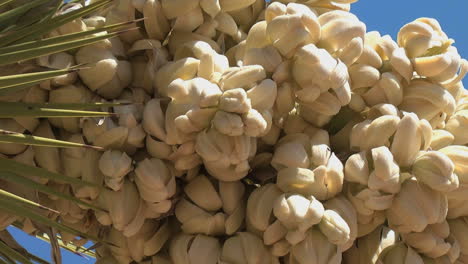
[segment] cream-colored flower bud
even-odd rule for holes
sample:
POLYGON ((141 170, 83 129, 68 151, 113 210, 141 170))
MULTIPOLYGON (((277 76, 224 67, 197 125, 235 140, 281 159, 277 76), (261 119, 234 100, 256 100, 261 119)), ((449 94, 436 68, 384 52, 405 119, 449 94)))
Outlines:
MULTIPOLYGON (((144 7, 144 4, 148 4, 148 8, 142 9, 138 9, 138 11, 144 14, 145 17, 150 17, 149 13, 144 13, 146 9, 146 11, 154 10, 154 7, 151 2, 160 2, 158 1, 144 1, 144 3, 139 4, 133 3, 137 1, 119 1, 110 7, 105 13, 105 21, 106 25, 113 25, 118 23, 122 23, 131 21, 135 21, 137 19, 136 15, 137 13, 135 9, 138 8, 144 7)), ((130 30, 119 35, 119 38, 128 43, 133 43, 136 41, 144 38, 143 33, 138 30, 130 30)), ((126 28, 133 28, 137 26, 135 22, 125 27, 126 28)), ((148 31, 147 25, 145 25, 147 31, 148 31)), ((93 0, 90 3, 97 1, 93 0)), ((145 24, 146 24, 147 20, 145 19, 145 24)))
MULTIPOLYGON (((34 160, 34 151, 31 145, 25 151, 13 157, 12 160, 34 167, 36 167, 36 164, 34 160)), ((50 179, 30 175, 17 173, 17 174, 31 179, 38 183, 42 184, 46 184, 49 180, 50 179)), ((67 176, 74 177, 79 177, 79 171, 77 174, 74 167, 67 176)), ((80 156, 81 152, 79 151, 77 152, 72 152, 69 154, 76 154, 76 155, 78 159, 82 156, 80 156)), ((70 160, 73 160, 73 155, 70 155, 70 160)), ((0 157, 5 158, 2 154, 0 157)))
POLYGON ((255 0, 252 5, 244 8, 229 12, 234 19, 238 25, 244 32, 248 32, 254 23, 258 21, 264 20, 266 2, 259 0, 255 0))
MULTIPOLYGON (((94 66, 88 69, 83 69, 78 73, 83 82, 93 91, 106 98, 113 99, 119 96, 123 89, 131 83, 132 75, 131 64, 127 61, 118 59, 113 53, 110 47, 107 48, 97 44, 92 44, 79 49, 75 57, 78 64, 93 64, 94 66)), ((111 45, 123 45, 118 41, 114 41, 111 45)))
POLYGON ((166 111, 166 126, 167 136, 165 141, 169 144, 181 144, 195 138, 196 133, 209 126, 212 119, 216 112, 216 108, 213 107, 217 105, 222 92, 217 85, 210 82, 202 78, 195 78, 186 82, 181 79, 176 79, 170 84, 168 94, 172 99, 166 111))
POLYGON ((265 246, 260 238, 248 232, 240 232, 235 235, 229 238, 225 241, 223 246, 222 251, 219 257, 219 264, 252 264, 256 263, 263 264, 273 264, 274 258, 265 246))
MULTIPOLYGON (((309 122, 313 125, 317 127, 322 127, 328 123, 339 111, 343 105, 341 101, 336 97, 335 93, 329 92, 323 92, 313 103, 308 103, 300 104, 298 111, 302 118, 309 122)), ((346 83, 347 90, 347 94, 349 91, 349 99, 350 101, 351 94, 348 86, 346 83)), ((300 90, 302 91, 307 92, 304 90, 300 90)))
POLYGON ((223 181, 236 181, 246 176, 250 168, 248 160, 253 157, 256 152, 256 147, 257 143, 255 138, 252 138, 245 135, 232 137, 223 134, 212 128, 198 133, 196 140, 196 152, 202 157, 205 167, 210 174, 216 178, 223 181))
POLYGON ((215 41, 210 38, 200 34, 188 32, 181 31, 177 30, 173 30, 171 34, 168 36, 169 40, 167 44, 169 51, 171 55, 175 55, 175 53, 179 47, 183 46, 185 43, 189 42, 198 41, 202 41, 208 43, 211 47, 214 50, 218 53, 221 53, 221 49, 219 44, 215 41))
POLYGON ((348 250, 344 252, 343 257, 344 263, 349 264, 357 263, 374 264, 376 263, 378 258, 382 251, 398 242, 398 235, 392 230, 385 226, 381 226, 366 236, 359 238, 353 246, 348 250))
POLYGON ((448 220, 448 222, 450 230, 450 236, 453 236, 455 240, 459 243, 461 255, 468 255, 468 240, 466 236, 464 235, 465 233, 468 229, 468 218, 466 217, 459 217, 459 218, 448 220))
POLYGON ((400 166, 407 166, 411 164, 417 154, 418 149, 426 150, 430 145, 432 133, 430 126, 427 121, 423 119, 418 121, 418 117, 414 114, 408 114, 403 117, 399 123, 392 142, 391 151, 395 158, 395 159, 400 166))
POLYGON ((445 130, 439 129, 441 130, 433 130, 432 141, 430 147, 433 150, 438 150, 453 144, 454 138, 454 137, 451 133, 446 130, 445 130))
MULTIPOLYGON (((189 141, 177 146, 167 146, 171 149, 169 155, 165 159, 172 161, 175 169, 179 171, 185 171, 195 169, 199 165, 203 163, 199 155, 195 151, 195 141, 189 141)), ((191 176, 195 176, 199 173, 195 172, 197 174, 191 176)), ((180 174, 175 176, 181 176, 180 174)), ((190 175, 187 175, 188 179, 190 175)))
MULTIPOLYGON (((345 48, 354 38, 359 38, 362 44, 366 30, 366 26, 354 15, 348 12, 337 10, 320 15, 318 19, 321 27, 321 36, 318 45, 319 46, 326 49, 331 53, 335 53, 335 52, 345 48)), ((357 59, 361 55, 360 53, 354 58, 357 59)))
POLYGON ((423 260, 420 255, 416 252, 410 247, 403 243, 398 243, 388 247, 382 251, 376 263, 379 264, 398 264, 396 263, 403 264, 424 264, 423 260))
MULTIPOLYGON (((248 112, 243 114, 242 116, 242 120, 244 124, 244 131, 247 136, 254 137, 259 137, 265 135, 268 131, 271 126, 271 116, 270 114, 268 119, 269 120, 265 119, 265 115, 254 109, 250 109, 248 112)), ((268 112, 265 113, 268 114, 268 112)))
POLYGON ((372 161, 366 157, 369 153, 363 152, 350 156, 347 161, 345 167, 345 180, 352 182, 356 182, 368 186, 370 190, 386 192, 387 193, 397 193, 400 188, 400 168, 395 162, 392 154, 387 147, 379 147, 371 150, 371 155, 372 161), (368 168, 371 163, 373 168, 368 168))
POLYGON ((200 0, 200 5, 204 12, 208 14, 213 18, 221 11, 220 1, 218 0, 200 0))
POLYGON ((428 152, 423 152, 416 159, 413 164, 411 173, 416 177, 419 181, 424 183, 435 190, 442 192, 450 192, 458 188, 459 184, 458 176, 454 172, 454 163, 450 159, 450 158, 441 152, 437 151, 426 151, 428 152))
POLYGON ((382 59, 374 48, 370 45, 366 43, 367 41, 368 43, 367 37, 367 33, 365 39, 365 40, 365 44, 363 48, 363 51, 361 55, 357 60, 356 63, 369 65, 377 69, 379 69, 382 65, 382 59))
POLYGON ((246 202, 244 198, 245 191, 245 187, 243 183, 239 181, 233 182, 225 182, 219 181, 219 191, 223 206, 223 210, 227 215, 225 223, 225 231, 227 235, 231 235, 238 231, 243 224, 245 219, 245 213, 246 202))
POLYGON ((154 79, 154 83, 155 91, 162 96, 167 96, 168 88, 169 84, 174 80, 178 78, 185 80, 191 79, 195 77, 198 71, 199 64, 199 60, 190 57, 186 58, 180 59, 176 61, 172 61, 167 63, 158 70, 154 79))
POLYGON ((305 5, 293 3, 289 3, 287 6, 277 3, 270 5, 266 8, 267 25, 267 33, 274 46, 276 47, 283 56, 290 58, 294 55, 295 49, 307 44, 314 44, 319 41, 321 34, 319 21, 315 13, 305 5), (277 13, 278 9, 286 11, 283 13, 277 13))
POLYGON ((460 254, 459 258, 453 263, 458 264, 463 264, 468 263, 468 255, 462 254, 460 254))
POLYGON ((168 51, 163 47, 159 41, 152 39, 142 39, 134 42, 128 52, 131 57, 133 79, 132 84, 133 87, 142 87, 147 93, 151 94, 155 91, 153 85, 156 72, 168 61, 168 51))
POLYGON ((102 16, 94 15, 93 16, 86 18, 83 19, 83 22, 89 27, 96 28, 100 28, 104 26, 105 26, 106 20, 106 18, 102 16))
POLYGON ((192 10, 198 6, 200 1, 176 0, 178 1, 162 0, 161 1, 161 3, 163 10, 164 13, 168 19, 172 19, 186 15, 192 10), (182 5, 185 8, 181 8, 182 5))
MULTIPOLYGON (((70 177, 77 178, 81 177, 82 172, 83 168, 83 163, 87 150, 83 148, 63 148, 65 149, 60 149, 61 159, 65 175, 70 177)), ((85 143, 81 134, 74 134, 69 137, 64 139, 70 142, 73 142, 83 144, 85 143)))
POLYGON ((391 115, 384 115, 371 120, 366 120, 353 126, 350 137, 350 145, 351 149, 360 150, 367 150, 371 149, 375 147, 388 145, 388 140, 395 132, 401 119, 397 116, 391 115))
POLYGON ((108 242, 109 241, 111 245, 106 248, 107 252, 106 253, 111 255, 118 262, 114 262, 112 263, 126 264, 131 263, 132 259, 125 236, 123 236, 122 232, 121 232, 114 228, 111 228, 109 232, 106 234, 106 238, 108 242))
POLYGON ((437 20, 430 18, 419 18, 403 26, 400 30, 397 37, 399 46, 404 47, 407 53, 410 58, 420 57, 422 55, 430 48, 436 46, 440 46, 445 43, 448 39, 446 35, 442 30, 440 25, 437 20))
MULTIPOLYGON (((8 155, 16 155, 24 151, 27 147, 28 146, 24 144, 6 143, 0 143, 0 153, 2 153, 8 155)), ((23 133, 25 132, 25 128, 13 119, 0 119, 0 127, 1 129, 13 132, 23 133)))
MULTIPOLYGON (((446 220, 444 222, 437 224, 428 225, 425 230, 419 233, 413 233, 403 234, 403 239, 405 243, 413 248, 421 254, 431 258, 438 258, 448 254, 452 247, 452 243, 450 243, 448 238, 450 234, 450 230, 449 225, 446 220)), ((454 241, 451 241, 456 243, 455 247, 458 247, 458 242, 454 241)))
MULTIPOLYGON (((82 167, 81 172, 81 180, 96 184, 98 186, 102 186, 105 176, 99 171, 99 161, 101 156, 101 152, 96 150, 91 149, 87 149, 83 156, 81 163, 80 163, 82 167)), ((72 186, 74 194, 77 198, 85 199, 90 198, 88 199, 95 200, 98 196, 101 190, 97 187, 91 186, 83 186, 72 186)))
POLYGON ((254 190, 250 195, 247 202, 246 221, 248 226, 252 229, 257 232, 264 232, 272 223, 274 203, 282 194, 282 193, 275 184, 267 184, 263 186, 254 190))
POLYGON ((385 115, 400 116, 402 115, 401 111, 399 111, 397 107, 391 104, 379 104, 370 108, 368 112, 367 113, 367 117, 371 119, 374 119, 385 115))
MULTIPOLYGON (((245 50, 257 49, 263 48, 269 45, 271 45, 271 42, 267 34, 267 21, 260 21, 253 25, 250 29, 247 36, 245 44, 245 50)), ((273 4, 269 6, 276 5, 278 4, 272 3, 273 4)))
POLYGON ((115 191, 119 191, 123 184, 123 179, 129 172, 133 170, 132 161, 130 157, 126 153, 116 150, 111 150, 104 152, 99 161, 99 168, 104 175, 106 176, 105 181, 106 185, 115 191))
POLYGON ((117 263, 117 260, 112 256, 106 256, 102 257, 98 257, 96 263, 97 264, 112 264, 117 263))
POLYGON ((129 181, 125 181, 121 189, 117 192, 105 189, 101 192, 98 198, 98 203, 102 208, 106 208, 108 212, 95 212, 97 220, 103 225, 108 225, 112 224, 115 229, 122 231, 124 236, 128 237, 136 234, 143 224, 145 219, 145 205, 143 201, 140 197, 137 188, 135 184, 129 181))
POLYGON ((236 67, 231 67, 224 72, 220 78, 219 85, 222 90, 226 91, 237 88, 248 88, 252 87, 257 83, 265 79, 266 75, 265 71, 263 67, 259 65, 246 65, 248 66, 236 67))
MULTIPOLYGON (((195 33, 214 39, 215 38, 217 33, 216 28, 218 26, 218 22, 212 18, 205 20, 203 24, 199 26, 195 33)), ((229 59, 229 57, 226 52, 226 55, 229 59)), ((213 17, 214 17, 217 15, 215 14, 213 17)), ((210 1, 212 0, 207 0, 210 1)))
POLYGON ((348 68, 351 83, 351 87, 353 91, 359 91, 359 89, 370 87, 374 86, 380 79, 380 72, 375 68, 369 65, 363 64, 354 64, 348 68))
POLYGON ((413 66, 405 51, 405 49, 400 47, 401 48, 395 48, 391 54, 390 57, 390 65, 392 68, 394 72, 398 74, 405 79, 408 84, 410 82, 412 77, 413 77, 413 66))
POLYGON ((152 136, 164 141, 166 138, 165 123, 165 119, 164 114, 161 108, 161 100, 153 99, 146 103, 143 114, 143 118, 142 123, 144 130, 152 136))
MULTIPOLYGON (((326 92, 330 88, 338 92, 342 87, 346 85, 349 77, 346 65, 340 61, 333 58, 326 50, 317 48, 314 44, 310 44, 302 47, 296 52, 292 69, 292 73, 296 82, 304 89, 314 94, 314 97, 308 98, 307 102, 312 103, 322 93, 326 92), (319 91, 314 92, 317 88, 319 91)), ((343 101, 343 105, 349 103, 350 97, 350 91, 348 91, 348 99, 343 101)))
POLYGON ((211 213, 184 199, 180 200, 175 207, 175 214, 178 221, 182 224, 181 228, 185 233, 192 234, 219 235, 225 234, 225 221, 226 215, 220 212, 216 213, 211 213))
POLYGON ((468 207, 466 201, 466 195, 468 179, 468 168, 467 164, 468 151, 468 147, 464 146, 453 145, 438 150, 448 156, 455 166, 454 169, 455 174, 458 176, 459 182, 459 188, 451 192, 447 193, 447 195, 449 202, 449 207, 448 218, 451 219, 461 216, 468 215, 468 207))
POLYGON ((387 211, 387 218, 390 227, 401 233, 418 232, 422 232, 428 225, 432 224, 441 223, 446 217, 448 208, 447 199, 445 195, 431 189, 423 183, 418 182, 414 179, 409 179, 404 182, 400 191, 393 200, 392 206, 387 211))
POLYGON ((312 196, 308 197, 293 194, 288 196, 284 194, 278 197, 274 203, 273 211, 276 218, 280 221, 282 225, 288 229, 288 233, 285 237, 287 241, 293 245, 298 243, 304 239, 306 230, 321 221, 324 214, 324 209, 322 204, 312 196))
POLYGON ((357 213, 351 202, 344 197, 340 195, 333 198, 324 203, 324 207, 328 210, 332 210, 338 214, 339 214, 341 218, 345 221, 350 230, 349 234, 349 238, 346 242, 339 245, 342 252, 350 248, 353 244, 358 234, 358 222, 357 213))
POLYGON ((345 63, 348 66, 352 65, 352 64, 358 60, 363 52, 364 47, 363 39, 359 36, 357 36, 352 39, 349 43, 340 50, 336 52, 335 56, 345 63))
POLYGON ((90 118, 84 119, 82 125, 83 133, 88 141, 89 141, 95 145, 105 148, 118 149, 122 149, 127 140, 129 133, 129 128, 125 127, 119 126, 109 117, 106 117, 102 119, 90 118))
MULTIPOLYGON (((50 90, 48 102, 53 103, 88 103, 92 101, 93 95, 91 91, 84 86, 80 85, 67 85, 51 91, 50 90)), ((51 124, 57 127, 63 128, 68 131, 74 133, 80 133, 79 118, 48 118, 51 124)))
POLYGON ((277 85, 273 80, 269 79, 265 79, 258 84, 247 91, 247 96, 250 100, 252 108, 259 110, 264 110, 273 108, 275 101, 277 98, 277 85))
POLYGON ((278 170, 277 183, 280 189, 286 192, 299 193, 307 196, 312 195, 320 200, 325 200, 331 198, 341 191, 343 182, 343 166, 341 162, 330 149, 327 145, 323 144, 317 145, 312 145, 309 136, 305 134, 291 134, 284 137, 278 142, 272 161, 272 165, 278 170))
POLYGON ((183 32, 190 32, 194 30, 200 26, 204 21, 202 9, 198 6, 197 6, 193 8, 189 11, 189 12, 183 15, 176 17, 173 23, 172 29, 177 30, 183 32))
POLYGON ((462 110, 458 111, 453 115, 449 118, 446 124, 445 129, 449 132, 454 136, 454 140, 453 143, 455 144, 464 145, 468 143, 468 138, 467 133, 465 133, 468 127, 468 109, 466 110, 462 110))
POLYGON ((138 163, 135 170, 135 183, 143 200, 144 200, 151 204, 161 204, 170 202, 170 198, 175 194, 176 188, 175 176, 168 166, 161 160, 153 158, 154 159, 146 159, 138 163))
MULTIPOLYGON (((35 160, 38 166, 53 172, 57 173, 61 173, 63 169, 63 165, 62 165, 60 153, 58 148, 50 147, 33 146, 35 156, 35 160)), ((34 132, 35 136, 43 137, 52 139, 56 139, 56 138, 48 121, 47 120, 43 120, 34 132)))
POLYGON ((277 93, 277 95, 274 107, 274 111, 275 119, 283 117, 288 115, 288 113, 294 109, 296 97, 294 92, 294 88, 297 87, 291 83, 285 82, 278 86, 277 93))
POLYGON ((236 23, 236 22, 230 14, 225 12, 220 12, 215 18, 216 23, 217 21, 217 25, 216 29, 220 32, 232 37, 233 40, 237 43, 245 39, 246 35, 243 31, 239 29, 237 24, 236 23))
POLYGON ((194 236, 181 233, 174 238, 171 242, 169 248, 169 253, 173 264, 188 264, 199 263, 214 264, 218 263, 218 258, 220 258, 221 249, 220 242, 216 238, 208 236, 202 235, 198 235, 194 236))
POLYGON ((366 150, 380 146, 389 146, 394 158, 398 165, 406 167, 410 167, 420 150, 427 150, 431 143, 432 129, 427 120, 421 120, 413 113, 405 113, 401 120, 398 116, 390 115, 384 115, 372 120, 366 120, 355 125, 351 131, 350 140, 351 149, 360 150, 366 150))
POLYGON ((289 255, 289 259, 288 263, 303 264, 311 263, 324 264, 337 264, 341 263, 342 259, 342 255, 337 245, 335 245, 329 242, 326 236, 322 234, 319 230, 314 229, 310 229, 306 234, 306 238, 301 242, 291 248, 291 252, 289 255))
POLYGON ((244 65, 260 65, 264 68, 266 72, 270 73, 274 72, 281 63, 282 62, 282 58, 280 54, 274 46, 269 45, 262 48, 253 48, 246 50, 243 59, 244 65))
POLYGON ((244 132, 244 124, 242 119, 239 115, 222 111, 217 111, 212 121, 213 126, 220 132, 223 134, 230 136, 239 136, 243 134, 244 132))
POLYGON ((405 94, 402 103, 399 107, 402 110, 416 113, 420 119, 425 119, 431 122, 432 125, 438 124, 435 122, 439 116, 443 116, 452 115, 455 111, 456 101, 448 91, 442 87, 436 84, 421 80, 413 80, 408 87, 405 87, 405 94))
POLYGON ((455 41, 451 39, 445 41, 439 46, 435 46, 430 49, 428 49, 426 53, 419 57, 414 58, 412 61, 415 67, 415 71, 421 76, 424 76, 437 83, 450 86, 450 85, 460 81, 466 75, 467 67, 467 61, 461 58, 456 48, 450 45, 455 41))
MULTIPOLYGON (((73 56, 64 52, 57 53, 37 58, 38 65, 54 69, 65 69, 75 65, 75 61, 73 56)), ((51 85, 56 86, 72 85, 77 79, 77 72, 73 72, 71 73, 65 74, 54 78, 50 80, 51 85)))
POLYGON ((223 55, 217 53, 210 45, 210 44, 204 41, 191 41, 185 43, 175 51, 174 60, 178 60, 183 58, 192 57, 200 60, 198 68, 197 76, 209 80, 214 80, 217 78, 216 75, 219 75, 223 72, 229 68, 229 63, 227 57, 223 55))
POLYGON ((241 88, 233 88, 223 93, 219 99, 219 108, 227 112, 243 114, 248 112, 251 108, 251 102, 249 99, 245 90, 241 88))
POLYGON ((368 105, 373 106, 378 104, 387 103, 397 106, 400 105, 403 99, 403 86, 401 82, 401 77, 391 72, 386 72, 381 75, 380 80, 372 87, 367 92, 362 95, 362 97, 368 105))
POLYGON ((204 209, 208 211, 215 211, 219 210, 222 206, 222 202, 220 197, 213 184, 205 175, 199 175, 193 179, 184 187, 184 191, 187 195, 195 204, 204 209))
POLYGON ((320 230, 328 239, 332 243, 336 245, 344 244, 348 242, 350 238, 350 228, 344 219, 336 212, 332 210, 325 210, 321 221, 318 226, 320 230))
POLYGON ((234 1, 228 0, 219 0, 219 3, 223 12, 228 12, 235 11, 241 9, 242 9, 251 5, 254 4, 255 0, 232 0, 234 1))
MULTIPOLYGON (((135 261, 141 262, 144 257, 151 256, 159 252, 169 238, 170 234, 170 228, 168 222, 163 224, 162 222, 146 220, 140 229, 137 233, 129 237, 124 238, 126 246, 132 259, 135 261)), ((118 253, 116 251, 111 249, 114 253, 118 253)))

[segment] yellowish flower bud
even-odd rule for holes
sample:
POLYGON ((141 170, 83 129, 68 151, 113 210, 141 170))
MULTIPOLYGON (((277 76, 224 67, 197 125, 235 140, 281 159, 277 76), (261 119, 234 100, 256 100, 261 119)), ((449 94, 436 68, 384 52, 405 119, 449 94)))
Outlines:
POLYGON ((115 150, 111 150, 104 152, 99 161, 99 168, 104 175, 106 176, 105 181, 106 185, 115 191, 117 191, 121 188, 123 183, 123 179, 129 172, 133 170, 132 161, 130 157, 126 153, 115 150))
POLYGON ((170 263, 179 264, 204 263, 209 264, 216 264, 221 254, 221 247, 219 242, 216 238, 208 236, 202 235, 195 235, 197 236, 182 234, 178 234, 171 242, 169 248, 169 253, 171 257, 172 262, 170 263))
POLYGON ((400 191, 395 197, 391 206, 387 211, 387 217, 390 227, 401 233, 417 232, 421 232, 429 225, 443 222, 447 214, 448 207, 447 198, 445 195, 431 189, 423 183, 419 183, 414 179, 409 179, 404 182, 400 191))
POLYGON ((230 263, 235 264, 252 263, 273 264, 274 258, 264 245, 261 239, 254 235, 250 233, 246 232, 240 232, 225 241, 220 255, 218 263, 222 264, 226 264, 230 263))
POLYGON ((412 167, 412 174, 420 181, 426 184, 430 187, 438 191, 443 192, 449 192, 454 190, 458 188, 459 183, 458 176, 454 172, 454 165, 450 158, 441 152, 437 151, 430 151, 426 152, 423 152, 415 161, 412 167))
POLYGON ((414 251, 411 247, 408 246, 403 243, 398 243, 388 247, 380 254, 378 261, 377 259, 377 264, 398 264, 396 263, 403 264, 424 264, 424 263, 420 255, 414 251))
POLYGON ((289 256, 289 263, 306 264, 306 263, 329 264, 337 264, 341 263, 342 257, 341 251, 339 250, 338 246, 333 244, 329 242, 326 236, 322 234, 319 230, 314 229, 310 229, 306 234, 306 238, 301 242, 291 248, 291 252, 289 256))
POLYGON ((275 200, 273 211, 275 216, 288 231, 286 235, 286 240, 293 245, 298 243, 304 239, 306 230, 321 221, 324 214, 324 209, 322 204, 312 196, 306 197, 299 195, 285 195, 283 194, 275 200))

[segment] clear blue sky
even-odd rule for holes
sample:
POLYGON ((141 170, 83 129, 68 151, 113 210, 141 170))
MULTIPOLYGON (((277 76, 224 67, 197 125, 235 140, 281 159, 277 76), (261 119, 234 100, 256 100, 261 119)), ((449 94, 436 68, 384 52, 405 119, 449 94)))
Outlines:
MULTIPOLYGON (((367 26, 367 31, 378 30, 382 35, 389 34, 395 39, 400 27, 409 22, 419 17, 431 17, 437 19, 448 36, 456 41, 455 44, 463 58, 468 58, 468 0, 394 0, 390 1, 378 0, 361 0, 352 5, 352 12, 358 16, 367 26)), ((45 259, 50 261, 50 250, 46 243, 27 236, 11 227, 10 229, 20 243, 32 252, 45 259)), ((70 264, 89 264, 94 263, 94 261, 76 256, 63 250, 63 263, 70 264)))

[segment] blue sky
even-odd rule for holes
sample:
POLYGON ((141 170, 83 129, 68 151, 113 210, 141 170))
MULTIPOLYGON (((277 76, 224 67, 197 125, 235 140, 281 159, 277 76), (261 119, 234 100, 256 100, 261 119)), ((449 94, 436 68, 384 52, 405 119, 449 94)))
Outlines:
MULTIPOLYGON (((367 26, 367 31, 378 30, 382 35, 389 34, 396 40, 396 35, 400 27, 409 22, 419 17, 431 17, 437 19, 448 36, 456 41, 455 45, 458 49, 462 57, 468 58, 468 0, 393 0, 389 1, 379 0, 361 0, 352 5, 352 12, 358 16, 367 26)), ((9 229, 13 233, 20 243, 33 253, 45 259, 50 261, 50 250, 47 243, 27 236, 14 228, 9 229)), ((77 256, 63 250, 63 263, 70 264, 89 264, 94 263, 94 261, 77 256)))

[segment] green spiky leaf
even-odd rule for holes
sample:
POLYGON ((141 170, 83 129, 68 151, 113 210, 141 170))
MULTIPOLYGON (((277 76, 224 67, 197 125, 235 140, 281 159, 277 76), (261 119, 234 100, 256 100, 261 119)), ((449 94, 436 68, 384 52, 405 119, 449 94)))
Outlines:
POLYGON ((31 189, 36 190, 45 194, 58 197, 62 199, 76 203, 88 207, 97 211, 105 211, 98 207, 86 202, 80 200, 73 196, 65 194, 55 190, 52 188, 42 184, 36 182, 25 177, 20 176, 14 173, 3 171, 5 172, 0 172, 0 178, 6 181, 22 185, 31 189))
POLYGON ((19 91, 23 89, 28 88, 32 86, 61 75, 77 71, 79 68, 72 68, 70 69, 56 70, 41 72, 30 73, 14 75, 0 76, 0 95, 4 95, 19 91))
POLYGON ((28 258, 27 258, 15 250, 11 248, 2 241, 0 239, 0 252, 2 252, 2 254, 7 256, 12 259, 19 262, 19 263, 28 264, 32 264, 31 260, 28 258))
POLYGON ((103 241, 97 237, 87 234, 75 229, 57 222, 37 213, 34 211, 24 207, 18 206, 18 204, 9 200, 5 199, 0 199, 0 209, 8 213, 22 217, 25 217, 37 222, 43 224, 47 226, 53 227, 61 231, 70 233, 78 235, 82 237, 88 238, 95 241, 103 241))
POLYGON ((30 206, 49 211, 55 213, 59 214, 59 212, 53 209, 47 207, 35 202, 16 195, 7 191, 0 189, 0 195, 1 199, 8 199, 17 202, 19 205, 24 206, 30 206))
POLYGON ((102 186, 90 182, 75 178, 66 176, 61 174, 49 171, 45 169, 24 164, 13 160, 0 157, 0 171, 6 171, 16 173, 23 175, 38 176, 36 177, 44 178, 55 181, 59 183, 63 183, 74 184, 82 186, 89 186, 98 188, 102 188, 102 186))
POLYGON ((41 118, 41 117, 45 118, 56 117, 64 118, 71 117, 98 117, 114 115, 113 113, 105 112, 91 111, 87 111, 68 109, 64 109, 50 108, 38 106, 33 106, 29 104, 24 103, 10 102, 0 102, 0 118, 32 117, 41 118))
POLYGON ((0 36, 0 47, 8 46, 10 44, 14 43, 16 44, 29 41, 40 38, 43 35, 61 26, 78 18, 88 15, 101 8, 113 2, 110 0, 101 0, 103 1, 98 1, 92 4, 64 14, 53 17, 49 17, 39 22, 23 28, 18 30, 12 30, 7 34, 0 36))
POLYGON ((7 143, 13 143, 29 145, 37 146, 52 147, 71 148, 76 147, 89 148, 99 150, 103 150, 103 148, 84 144, 65 141, 30 135, 9 131, 4 130, 0 129, 0 142, 7 143))
POLYGON ((55 53, 72 49, 96 43, 102 40, 114 37, 122 32, 115 32, 111 33, 83 39, 72 40, 67 42, 59 42, 58 44, 54 44, 45 46, 40 46, 33 48, 22 50, 17 50, 6 53, 0 54, 0 65, 5 65, 39 57, 55 53))

